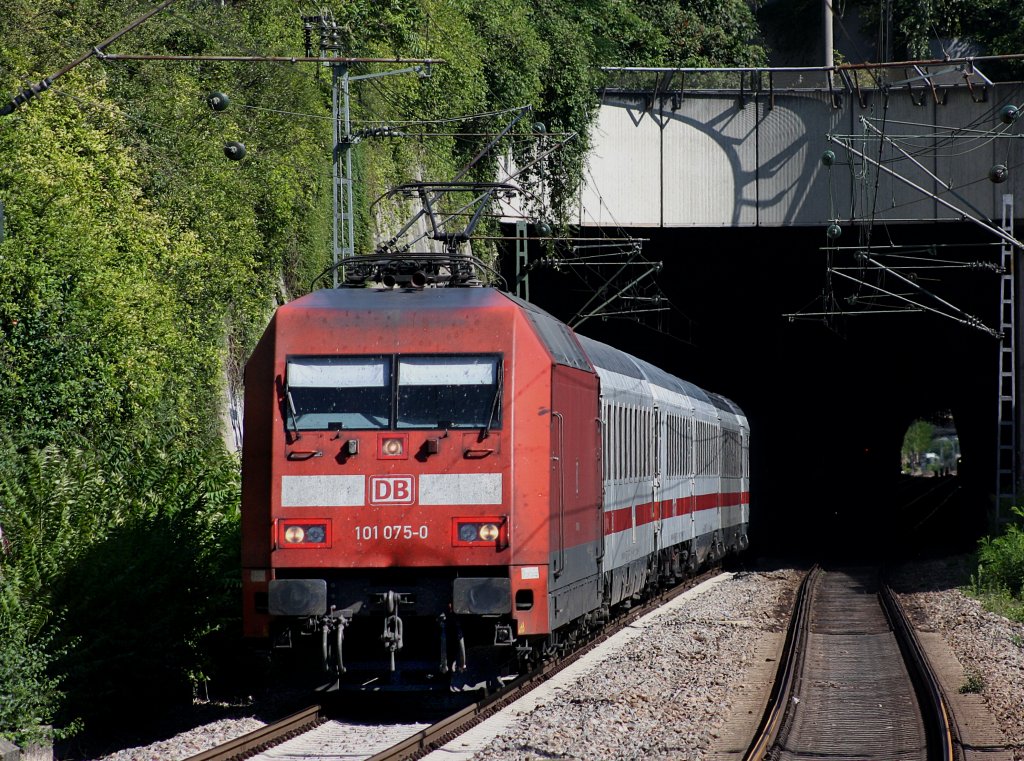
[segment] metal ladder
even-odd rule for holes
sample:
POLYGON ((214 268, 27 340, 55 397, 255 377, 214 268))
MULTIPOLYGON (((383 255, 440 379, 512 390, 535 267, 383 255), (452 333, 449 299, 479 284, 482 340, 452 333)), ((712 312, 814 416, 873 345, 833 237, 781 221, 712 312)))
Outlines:
POLYGON ((516 240, 516 295, 525 301, 530 302, 529 285, 529 268, 527 226, 526 221, 520 220, 516 222, 515 236, 516 240))
MULTIPOLYGON (((1005 498, 1015 499, 1018 476, 1016 456, 1017 445, 1016 422, 1015 296, 1015 251, 1011 244, 1004 242, 1001 248, 1002 274, 1000 278, 1000 322, 999 329, 1002 336, 999 351, 998 420, 997 435, 997 471, 995 495, 995 519, 998 526, 1002 521, 1002 503, 1005 498)), ((1013 194, 1003 194, 1002 199, 1001 230, 1013 236, 1013 194)))

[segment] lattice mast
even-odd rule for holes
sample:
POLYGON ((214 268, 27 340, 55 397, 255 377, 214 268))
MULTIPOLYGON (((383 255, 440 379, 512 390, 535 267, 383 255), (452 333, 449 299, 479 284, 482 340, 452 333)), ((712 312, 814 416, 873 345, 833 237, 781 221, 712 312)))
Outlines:
MULTIPOLYGON (((353 133, 351 119, 351 98, 350 87, 352 82, 402 74, 430 75, 430 63, 400 69, 351 75, 350 62, 334 57, 329 62, 332 75, 333 165, 332 170, 333 201, 332 232, 333 287, 339 287, 339 269, 355 255, 355 212, 354 183, 351 148, 365 136, 392 136, 392 132, 385 130, 370 131, 374 134, 353 133)), ((342 50, 338 25, 331 12, 325 10, 314 16, 303 16, 306 54, 310 56, 314 47, 313 31, 319 34, 317 48, 321 57, 326 59, 342 50)), ((405 60, 396 58, 396 63, 405 60)))
MULTIPOLYGON (((998 387, 997 446, 997 468, 995 494, 995 517, 997 525, 1003 521, 1002 506, 1004 499, 1014 499, 1017 493, 1020 468, 1018 460, 1016 354, 1016 311, 1015 302, 1016 290, 1017 248, 1004 240, 1001 250, 1002 273, 1000 277, 1000 326, 1001 342, 999 352, 998 387)), ((1001 229, 1009 236, 1013 237, 1013 194, 1002 194, 1001 229)))

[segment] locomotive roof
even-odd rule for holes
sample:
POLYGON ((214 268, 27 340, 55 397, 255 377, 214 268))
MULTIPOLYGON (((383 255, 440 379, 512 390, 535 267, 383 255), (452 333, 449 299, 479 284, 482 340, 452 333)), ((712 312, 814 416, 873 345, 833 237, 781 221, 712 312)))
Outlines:
POLYGON ((582 350, 576 334, 566 325, 542 309, 511 294, 503 294, 523 309, 541 340, 558 363, 579 369, 592 371, 591 361, 582 350))
POLYGON ((522 309, 534 328, 538 337, 558 364, 590 371, 594 370, 569 327, 545 311, 510 294, 488 287, 452 287, 446 288, 403 289, 358 288, 320 289, 291 303, 297 306, 313 309, 338 309, 355 310, 382 309, 402 311, 421 311, 425 309, 466 309, 503 306, 522 309))
POLYGON ((390 289, 382 288, 324 288, 308 294, 292 302, 289 306, 317 309, 368 309, 383 308, 400 311, 430 308, 449 309, 495 306, 501 305, 501 293, 491 288, 468 288, 457 288, 390 289))

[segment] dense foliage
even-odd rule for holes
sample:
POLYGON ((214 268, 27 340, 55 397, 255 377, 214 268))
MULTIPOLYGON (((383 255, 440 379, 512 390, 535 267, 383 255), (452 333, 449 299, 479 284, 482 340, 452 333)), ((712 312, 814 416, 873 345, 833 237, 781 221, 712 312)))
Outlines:
MULTIPOLYGON (((888 30, 890 52, 895 60, 942 58, 943 40, 966 39, 980 46, 982 53, 988 55, 1015 54, 1024 50, 1024 5, 1017 0, 897 0, 881 4, 874 0, 856 0, 862 10, 868 32, 874 34, 880 30, 888 30)), ((982 66, 984 73, 999 79, 1020 78, 1024 72, 1021 61, 1003 63, 985 62, 982 66)))
MULTIPOLYGON (((0 196, 6 216, 0 248, 0 704, 0 734, 26 742, 55 721, 61 734, 100 721, 117 696, 168 701, 189 698, 193 684, 215 674, 211 653, 218 637, 231 637, 236 621, 238 467, 224 447, 225 399, 239 397, 243 361, 275 304, 303 292, 330 261, 330 73, 312 65, 90 60, 0 123, 0 196), (245 161, 226 161, 222 148, 229 139, 246 143, 245 161), (214 90, 228 93, 233 106, 215 113, 205 99, 214 90)), ((353 0, 332 5, 342 55, 443 58, 428 77, 402 75, 361 83, 353 89, 355 129, 400 122, 406 139, 364 139, 354 150, 359 252, 365 253, 397 227, 408 209, 373 201, 396 184, 422 179, 449 180, 524 105, 532 109, 498 150, 477 164, 470 177, 493 179, 499 153, 511 151, 525 164, 542 152, 538 141, 576 137, 532 170, 530 180, 545 183, 537 202, 553 215, 571 199, 581 174, 601 64, 737 64, 761 60, 763 51, 749 44, 755 30, 746 0, 587 0, 353 0)), ((219 3, 190 0, 162 12, 111 47, 109 53, 302 55, 304 37, 296 3, 277 0, 219 3)), ((153 6, 142 0, 11 0, 0 15, 0 91, 11 93, 54 72, 153 6)))
POLYGON ((237 462, 224 451, 194 449, 186 438, 173 436, 172 425, 157 426, 151 435, 127 435, 111 432, 103 446, 69 433, 60 444, 5 448, 0 461, 0 504, 4 505, 5 535, 8 540, 0 589, 0 625, 6 633, 0 640, 0 697, 0 722, 21 741, 33 738, 39 727, 14 723, 25 717, 51 718, 65 696, 74 713, 58 712, 60 722, 74 726, 76 717, 99 723, 126 709, 122 697, 129 693, 141 711, 192 698, 193 683, 204 677, 214 631, 227 630, 238 592, 237 512, 238 492, 237 462), (47 652, 59 662, 48 674, 43 654, 47 652), (63 675, 59 685, 52 672, 63 675))
POLYGON ((916 420, 907 428, 901 448, 901 464, 903 468, 920 468, 923 464, 923 459, 931 446, 934 437, 935 425, 923 420, 916 420))
POLYGON ((974 592, 983 598, 991 609, 1015 620, 1024 622, 1024 509, 1014 506, 1012 518, 1001 535, 994 537, 985 537, 979 542, 977 574, 972 578, 974 592))

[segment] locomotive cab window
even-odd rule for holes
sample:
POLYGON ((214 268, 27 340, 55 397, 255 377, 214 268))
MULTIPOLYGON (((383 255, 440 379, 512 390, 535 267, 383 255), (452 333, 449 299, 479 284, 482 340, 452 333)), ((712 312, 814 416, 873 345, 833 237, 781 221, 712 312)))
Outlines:
POLYGON ((396 427, 400 429, 415 428, 499 428, 501 423, 502 367, 497 356, 464 355, 434 356, 406 356, 398 358, 396 427))
POLYGON ((377 357, 293 357, 288 359, 285 395, 285 423, 289 430, 375 429, 500 428, 502 412, 503 370, 500 357, 492 355, 409 355, 377 357))
POLYGON ((290 430, 326 430, 332 428, 359 429, 372 429, 387 428, 389 424, 391 361, 388 357, 302 357, 289 359, 287 366, 286 403, 287 407, 286 424, 290 430))

